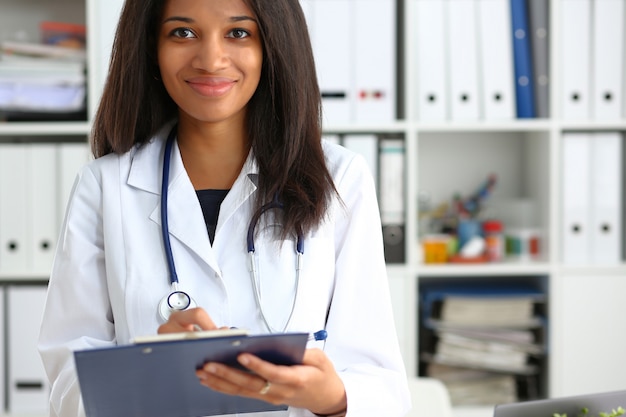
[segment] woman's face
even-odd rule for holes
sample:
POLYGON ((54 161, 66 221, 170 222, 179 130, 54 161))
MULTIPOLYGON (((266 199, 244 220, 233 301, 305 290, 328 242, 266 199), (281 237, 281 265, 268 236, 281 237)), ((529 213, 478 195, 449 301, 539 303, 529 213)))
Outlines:
POLYGON ((236 118, 243 120, 246 106, 258 86, 263 59, 262 46, 258 25, 254 16, 243 0, 166 0, 158 37, 158 60, 162 81, 171 98, 178 104, 182 118, 186 116, 201 122, 215 123, 236 118))

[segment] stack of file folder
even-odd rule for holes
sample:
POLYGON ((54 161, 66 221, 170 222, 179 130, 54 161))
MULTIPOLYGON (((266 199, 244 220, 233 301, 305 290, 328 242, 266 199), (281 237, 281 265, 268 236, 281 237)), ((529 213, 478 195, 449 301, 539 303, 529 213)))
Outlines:
POLYGON ((545 296, 533 286, 522 283, 455 283, 426 284, 420 288, 421 311, 420 328, 420 374, 440 379, 449 390, 452 403, 457 406, 488 405, 537 397, 546 349, 544 345, 544 319, 541 312, 545 296))
POLYGON ((73 120, 85 118, 86 98, 85 50, 48 45, 12 42, 3 42, 0 47, 0 119, 9 120, 73 120))

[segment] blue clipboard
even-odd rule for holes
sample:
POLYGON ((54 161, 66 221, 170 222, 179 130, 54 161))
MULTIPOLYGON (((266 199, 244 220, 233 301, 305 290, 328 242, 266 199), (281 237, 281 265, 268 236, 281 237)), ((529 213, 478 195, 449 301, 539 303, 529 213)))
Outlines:
POLYGON ((235 358, 241 353, 251 353, 273 363, 283 365, 301 364, 308 338, 308 333, 285 333, 253 336, 225 336, 208 338, 150 342, 104 348, 75 351, 74 357, 85 410, 88 417, 118 417, 139 416, 162 417, 186 417, 285 410, 287 406, 276 406, 262 401, 219 393, 201 385, 195 375, 195 370, 206 362, 214 361, 240 368, 235 358))

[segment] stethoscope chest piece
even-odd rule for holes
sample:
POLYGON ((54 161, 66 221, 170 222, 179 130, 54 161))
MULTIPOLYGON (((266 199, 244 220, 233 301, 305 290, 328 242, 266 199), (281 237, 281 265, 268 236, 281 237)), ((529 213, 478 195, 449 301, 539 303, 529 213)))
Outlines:
POLYGON ((160 301, 158 310, 160 318, 165 322, 168 320, 173 311, 180 311, 197 307, 195 302, 186 292, 178 290, 174 284, 172 290, 172 291, 160 301))

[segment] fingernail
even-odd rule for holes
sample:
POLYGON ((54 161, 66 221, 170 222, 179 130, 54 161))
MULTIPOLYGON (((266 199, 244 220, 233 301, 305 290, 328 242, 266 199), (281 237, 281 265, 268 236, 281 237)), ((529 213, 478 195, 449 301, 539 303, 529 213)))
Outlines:
POLYGON ((244 365, 248 365, 250 363, 250 359, 245 355, 241 355, 238 359, 241 364, 244 365))
POLYGON ((208 372, 212 374, 215 374, 217 372, 217 368, 214 364, 210 364, 204 369, 208 372))

